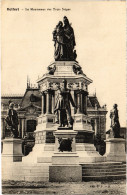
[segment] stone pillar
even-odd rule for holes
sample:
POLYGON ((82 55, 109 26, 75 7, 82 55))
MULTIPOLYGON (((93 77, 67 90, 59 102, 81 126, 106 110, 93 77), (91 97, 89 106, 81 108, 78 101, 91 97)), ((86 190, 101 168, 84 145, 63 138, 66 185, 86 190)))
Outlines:
POLYGON ((1 139, 5 138, 4 137, 4 130, 5 132, 4 127, 4 118, 1 118, 1 139))
MULTIPOLYGON (((74 109, 75 109, 71 104, 71 109, 72 113, 71 113, 73 117, 74 115, 74 109)), ((72 98, 75 104, 74 94, 74 91, 71 91, 72 98)))
POLYGON ((97 119, 95 119, 95 137, 97 134, 97 119))
POLYGON ((80 95, 81 103, 81 107, 80 105, 81 109, 81 113, 84 113, 84 96, 83 91, 79 92, 81 93, 80 95))
POLYGON ((51 114, 51 92, 52 91, 48 90, 46 92, 46 114, 51 114))
POLYGON ((87 95, 85 95, 84 100, 84 114, 88 115, 87 114, 87 95))
POLYGON ((24 137, 25 129, 25 125, 24 124, 25 120, 23 119, 21 119, 22 125, 21 124, 22 128, 22 137, 24 137))
POLYGON ((45 110, 44 112, 44 108, 45 102, 44 93, 42 93, 42 114, 44 114, 45 110))
POLYGON ((20 119, 17 121, 19 122, 18 127, 19 136, 22 137, 22 133, 21 128, 20 119))
POLYGON ((99 115, 99 121, 98 128, 99 126, 98 132, 100 135, 101 131, 101 117, 99 115))
POLYGON ((87 114, 87 98, 88 92, 81 90, 80 89, 77 93, 77 113, 80 114, 87 114))
POLYGON ((5 126, 6 123, 4 117, 3 120, 3 137, 5 138, 6 129, 5 126))
POLYGON ((77 114, 80 114, 81 112, 81 95, 79 91, 77 94, 77 114))
POLYGON ((54 115, 55 102, 54 91, 52 94, 52 106, 51 110, 54 115))

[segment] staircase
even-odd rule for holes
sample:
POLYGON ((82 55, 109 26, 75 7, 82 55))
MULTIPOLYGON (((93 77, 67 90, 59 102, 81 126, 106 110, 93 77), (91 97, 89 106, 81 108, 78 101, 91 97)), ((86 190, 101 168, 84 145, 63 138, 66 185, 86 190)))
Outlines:
POLYGON ((82 164, 82 181, 94 181, 111 180, 122 179, 126 179, 126 164, 121 162, 105 162, 101 163, 90 163, 82 164))

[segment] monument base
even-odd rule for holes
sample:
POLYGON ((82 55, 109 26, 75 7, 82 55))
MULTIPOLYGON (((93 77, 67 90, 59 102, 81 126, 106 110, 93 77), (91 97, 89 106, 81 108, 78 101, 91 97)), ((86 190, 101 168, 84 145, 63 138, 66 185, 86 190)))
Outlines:
POLYGON ((23 154, 22 153, 22 141, 21 139, 11 138, 6 138, 2 141, 3 143, 3 148, 2 159, 3 163, 4 161, 9 162, 7 161, 14 162, 22 161, 23 154))
POLYGON ((47 130, 54 129, 52 130, 57 130, 58 126, 59 125, 55 123, 55 115, 53 114, 41 114, 38 118, 38 124, 36 128, 36 133, 38 131, 47 130))
POLYGON ((53 165, 55 166, 51 165, 53 166, 49 166, 49 181, 52 182, 78 182, 82 181, 82 169, 81 165, 69 165, 63 166, 65 165, 59 166, 61 165, 53 165))
POLYGON ((65 128, 62 130, 58 130, 54 132, 55 140, 55 151, 58 152, 61 150, 62 152, 65 151, 74 152, 76 151, 75 138, 78 132, 71 130, 68 128, 65 129, 65 128), (69 141, 70 139, 70 146, 69 148, 69 143, 67 143, 67 141, 69 141), (61 142, 65 142, 66 141, 66 143, 65 144, 61 142), (67 147, 65 146, 68 145, 67 147))
POLYGON ((52 164, 53 165, 49 166, 49 181, 54 182, 69 182, 82 181, 82 168, 80 164, 79 166, 79 156, 77 155, 76 148, 75 138, 77 134, 77 132, 69 129, 70 128, 63 128, 60 130, 58 130, 54 132, 55 138, 55 149, 54 153, 52 157, 52 164))
POLYGON ((106 152, 105 157, 106 155, 106 161, 122 162, 125 162, 126 160, 125 145, 125 140, 121 138, 110 138, 105 141, 106 143, 106 152))
POLYGON ((56 152, 58 153, 54 153, 54 155, 52 157, 52 165, 79 165, 79 157, 76 152, 56 152))
POLYGON ((92 129, 92 127, 90 121, 90 117, 86 116, 88 115, 82 114, 76 114, 75 113, 74 118, 73 130, 85 130, 87 132, 92 133, 90 132, 94 133, 92 129))

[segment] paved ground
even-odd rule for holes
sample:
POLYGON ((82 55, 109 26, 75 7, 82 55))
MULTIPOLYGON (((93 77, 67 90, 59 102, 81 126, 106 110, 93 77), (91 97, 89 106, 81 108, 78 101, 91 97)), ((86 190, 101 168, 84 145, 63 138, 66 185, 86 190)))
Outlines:
POLYGON ((10 181, 3 181, 2 194, 37 194, 48 195, 46 194, 53 195, 73 195, 98 195, 126 195, 126 181, 124 180, 115 180, 117 181, 105 182, 93 182, 95 181, 89 182, 75 182, 63 183, 35 182, 24 182, 18 181, 20 182, 10 181))

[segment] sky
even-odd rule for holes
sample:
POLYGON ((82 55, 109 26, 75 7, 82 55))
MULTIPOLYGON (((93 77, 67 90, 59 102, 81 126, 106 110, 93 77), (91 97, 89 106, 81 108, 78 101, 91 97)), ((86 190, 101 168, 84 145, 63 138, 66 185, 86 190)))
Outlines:
POLYGON ((93 80, 93 83, 89 85, 89 94, 94 94, 95 92, 102 107, 106 103, 108 112, 107 117, 107 129, 109 129, 110 125, 109 113, 112 108, 114 103, 118 103, 119 117, 121 126, 125 128, 126 110, 126 34, 126 5, 125 1, 56 1, 26 1, 16 1, 18 0, 10 1, 4 0, 2 3, 2 61, 2 94, 24 94, 26 87, 27 79, 27 75, 31 78, 31 83, 36 84, 37 78, 45 73, 49 64, 54 61, 53 57, 54 49, 52 38, 52 33, 58 21, 62 21, 64 16, 67 16, 74 30, 76 43, 77 59, 84 72, 89 78, 93 80), (19 11, 7 11, 7 8, 19 8, 19 11), (45 9, 42 11, 31 11, 30 8, 45 9), (69 11, 65 11, 65 7, 69 11), (52 9, 50 11, 46 9, 52 9))

